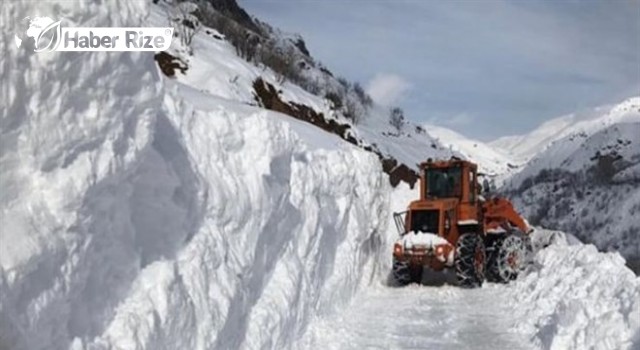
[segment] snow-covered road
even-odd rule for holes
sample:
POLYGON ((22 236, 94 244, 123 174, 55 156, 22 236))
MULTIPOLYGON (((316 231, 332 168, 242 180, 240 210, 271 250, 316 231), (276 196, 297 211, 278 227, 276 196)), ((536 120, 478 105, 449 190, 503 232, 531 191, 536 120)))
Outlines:
MULTIPOLYGON (((546 349, 554 350, 575 349, 640 349, 640 279, 624 266, 624 261, 618 253, 600 253, 593 245, 585 245, 561 232, 539 229, 532 236, 535 252, 532 262, 517 280, 507 285, 486 283, 480 289, 463 289, 455 285, 455 276, 451 273, 424 272, 422 284, 403 287, 392 287, 384 273, 375 275, 368 287, 360 290, 344 310, 328 313, 321 309, 302 337, 292 348, 313 349, 546 349)), ((388 271, 388 267, 381 266, 380 272, 388 271)))
POLYGON ((514 313, 504 301, 507 287, 501 285, 487 284, 481 289, 464 289, 448 284, 441 285, 446 281, 427 278, 422 282, 427 285, 412 285, 405 287, 390 287, 380 284, 364 291, 356 299, 347 310, 335 316, 319 320, 313 324, 301 342, 301 347, 308 348, 344 349, 531 349, 527 334, 519 333, 513 326, 517 324, 514 313))

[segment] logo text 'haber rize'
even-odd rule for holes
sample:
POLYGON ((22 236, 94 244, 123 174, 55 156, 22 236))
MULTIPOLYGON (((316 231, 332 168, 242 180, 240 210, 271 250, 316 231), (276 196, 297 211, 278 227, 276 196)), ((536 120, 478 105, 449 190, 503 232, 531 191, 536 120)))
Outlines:
MULTIPOLYGON (((91 30, 88 36, 84 35, 79 35, 77 30, 72 38, 69 34, 69 30, 64 33, 64 47, 69 48, 72 44, 74 48, 115 48, 120 37, 118 36, 105 36, 95 35, 91 30)), ((126 31, 124 41, 127 48, 132 48, 136 49, 145 48, 147 49, 162 48, 165 43, 165 39, 161 36, 155 36, 143 35, 143 31, 126 31)))

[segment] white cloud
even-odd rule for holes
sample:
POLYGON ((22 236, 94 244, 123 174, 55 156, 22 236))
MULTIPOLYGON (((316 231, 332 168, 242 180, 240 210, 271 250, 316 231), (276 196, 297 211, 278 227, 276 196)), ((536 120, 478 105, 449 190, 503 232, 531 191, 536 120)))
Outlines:
POLYGON ((398 75, 382 73, 384 74, 378 74, 368 83, 366 88, 367 92, 373 99, 373 100, 382 105, 387 106, 398 102, 402 98, 405 93, 411 86, 408 82, 398 75))

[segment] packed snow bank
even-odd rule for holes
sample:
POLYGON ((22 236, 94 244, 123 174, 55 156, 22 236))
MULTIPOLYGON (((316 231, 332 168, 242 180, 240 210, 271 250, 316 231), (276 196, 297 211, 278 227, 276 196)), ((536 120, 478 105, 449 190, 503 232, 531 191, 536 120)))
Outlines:
POLYGON ((0 76, 3 83, 0 130, 2 136, 0 214, 0 349, 184 349, 285 347, 303 331, 311 314, 341 307, 373 272, 373 257, 380 249, 380 233, 386 226, 389 187, 377 158, 307 124, 269 112, 207 95, 177 84, 166 91, 150 53, 34 53, 12 45, 17 20, 33 14, 65 19, 79 26, 137 26, 148 11, 145 4, 113 1, 83 7, 74 2, 42 3, 27 1, 8 3, 1 20, 4 54, 0 59, 0 76))
MULTIPOLYGON (((0 58, 1 103, 0 110, 1 170, 0 189, 0 347, 14 349, 49 349, 66 347, 72 336, 97 335, 112 315, 112 311, 127 291, 145 258, 154 259, 165 247, 145 246, 141 240, 153 240, 151 231, 142 232, 133 219, 137 173, 141 160, 149 158, 156 118, 162 103, 160 81, 150 53, 115 53, 93 52, 35 53, 24 42, 20 49, 13 42, 13 35, 24 23, 23 18, 37 15, 66 19, 69 25, 106 26, 136 26, 145 10, 143 2, 118 1, 81 6, 76 2, 16 2, 4 3, 0 24, 3 54, 0 58)), ((158 201, 158 213, 166 214, 170 224, 159 236, 182 224, 189 210, 177 211, 165 201, 158 201)), ((169 181, 163 191, 169 198, 177 183, 169 181)), ((177 244, 182 238, 182 229, 174 236, 177 244)))
POLYGON ((170 114, 195 169, 203 181, 206 201, 201 226, 172 262, 162 262, 151 271, 141 271, 141 280, 154 280, 158 274, 167 278, 165 286, 144 284, 120 305, 112 322, 97 343, 128 348, 139 346, 143 348, 284 348, 305 329, 308 318, 316 311, 328 312, 348 301, 373 270, 372 256, 379 250, 379 234, 387 223, 375 217, 385 218, 388 186, 375 156, 354 148, 336 149, 336 138, 328 134, 316 134, 312 147, 297 135, 314 126, 280 121, 282 117, 250 107, 237 106, 221 100, 211 104, 212 110, 204 109, 211 99, 184 86, 177 86, 175 92, 186 99, 167 98, 170 114), (158 325, 154 315, 167 322, 158 325), (142 333, 147 339, 139 340, 142 333))
POLYGON ((528 272, 511 285, 511 302, 520 322, 516 327, 520 331, 530 334, 535 345, 543 349, 637 349, 640 345, 640 278, 636 277, 625 265, 624 259, 618 253, 601 253, 592 245, 584 245, 559 232, 538 230, 536 240, 552 238, 549 246, 539 251, 534 258, 534 264, 528 272))

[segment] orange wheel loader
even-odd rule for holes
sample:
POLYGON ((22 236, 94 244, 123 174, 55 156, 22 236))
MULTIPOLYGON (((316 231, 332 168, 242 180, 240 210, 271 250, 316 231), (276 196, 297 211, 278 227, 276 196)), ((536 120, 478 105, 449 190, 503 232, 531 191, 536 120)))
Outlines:
POLYGON ((438 271, 448 268, 454 268, 460 287, 480 287, 486 278, 490 281, 505 283, 516 278, 524 262, 529 240, 528 236, 532 230, 526 221, 514 209, 511 203, 507 199, 496 197, 486 199, 480 195, 481 191, 478 181, 477 165, 454 157, 450 160, 436 161, 429 160, 420 165, 420 198, 411 202, 405 212, 393 214, 400 236, 393 248, 393 278, 402 285, 414 282, 420 283, 424 267, 438 271))

